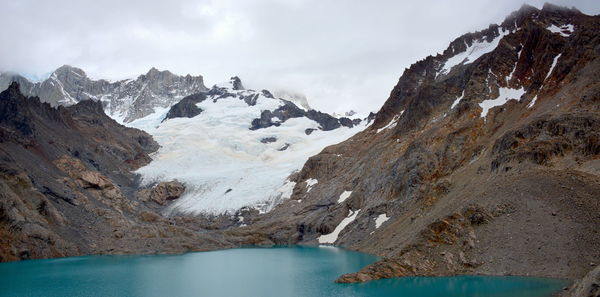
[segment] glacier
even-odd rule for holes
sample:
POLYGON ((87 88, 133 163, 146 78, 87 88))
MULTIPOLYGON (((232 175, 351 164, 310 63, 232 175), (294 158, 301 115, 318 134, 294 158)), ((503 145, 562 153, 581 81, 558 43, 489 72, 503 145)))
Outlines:
POLYGON ((279 125, 255 130, 250 130, 252 120, 260 117, 263 110, 274 110, 285 103, 282 99, 266 97, 261 93, 250 90, 236 90, 230 86, 219 84, 218 87, 228 87, 227 93, 234 96, 225 97, 210 96, 205 100, 195 105, 203 111, 193 118, 175 118, 164 121, 168 108, 157 108, 153 114, 136 120, 126 125, 144 130, 152 135, 161 147, 152 157, 152 162, 136 171, 141 175, 142 185, 149 185, 162 181, 177 180, 185 184, 186 190, 182 197, 175 201, 164 210, 166 214, 184 213, 189 214, 207 214, 211 215, 232 214, 245 207, 255 208, 262 212, 266 212, 281 201, 289 198, 295 184, 287 180, 288 176, 302 167, 309 157, 318 153, 327 146, 343 141, 366 127, 366 121, 352 128, 342 127, 328 131, 320 130, 317 122, 305 117, 291 118, 279 125), (255 105, 249 105, 234 95, 258 95, 255 105), (306 129, 317 129, 307 136, 306 129), (276 140, 271 142, 260 141, 267 138, 276 140))

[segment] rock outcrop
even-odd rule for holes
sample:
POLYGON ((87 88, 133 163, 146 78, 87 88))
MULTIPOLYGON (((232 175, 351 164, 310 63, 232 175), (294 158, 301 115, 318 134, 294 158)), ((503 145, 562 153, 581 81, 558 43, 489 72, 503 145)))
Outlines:
POLYGON ((202 112, 202 109, 196 106, 196 104, 206 100, 206 94, 202 93, 198 93, 186 97, 171 107, 163 121, 169 119, 184 117, 190 118, 194 117, 198 115, 202 112))
POLYGON ((157 184, 152 190, 149 198, 153 201, 161 205, 165 205, 169 201, 174 200, 178 198, 183 194, 185 190, 185 186, 181 183, 177 181, 173 181, 169 182, 162 182, 157 184))
POLYGON ((587 297, 595 297, 600 296, 600 265, 594 269, 590 271, 587 275, 573 284, 571 288, 567 292, 563 292, 562 296, 587 297))

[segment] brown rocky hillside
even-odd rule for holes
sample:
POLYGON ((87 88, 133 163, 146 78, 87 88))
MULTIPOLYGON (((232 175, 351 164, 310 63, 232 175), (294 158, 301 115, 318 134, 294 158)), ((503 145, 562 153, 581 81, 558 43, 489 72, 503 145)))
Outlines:
POLYGON ((338 282, 356 282, 397 276, 471 274, 522 275, 579 279, 600 264, 600 17, 585 15, 578 11, 546 4, 541 10, 526 5, 511 15, 501 24, 459 37, 441 54, 430 56, 414 64, 404 72, 370 127, 345 142, 327 148, 309 160, 301 171, 290 178, 296 183, 292 199, 235 234, 245 236, 244 243, 292 243, 317 244, 321 236, 341 231, 333 244, 382 256, 382 260, 358 272, 340 277, 338 282), (340 231, 335 229, 343 220, 350 223, 340 231), (319 182, 309 188, 305 182, 313 178, 319 182))
POLYGON ((232 245, 209 234, 201 234, 197 232, 204 223, 192 218, 166 218, 160 215, 161 204, 166 200, 177 198, 183 190, 182 185, 175 182, 160 183, 153 188, 141 189, 136 177, 131 171, 150 162, 149 153, 158 149, 157 143, 147 134, 139 130, 124 127, 105 115, 100 102, 87 100, 72 106, 54 108, 35 97, 28 98, 21 94, 18 83, 13 83, 8 89, 0 94, 0 261, 10 261, 33 258, 45 258, 91 254, 149 253, 168 253, 228 247, 232 245))

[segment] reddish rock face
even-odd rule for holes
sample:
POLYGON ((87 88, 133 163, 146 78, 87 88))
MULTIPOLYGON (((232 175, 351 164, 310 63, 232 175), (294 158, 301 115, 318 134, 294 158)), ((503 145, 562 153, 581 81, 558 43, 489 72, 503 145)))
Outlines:
POLYGON ((80 186, 84 188, 93 188, 101 190, 111 187, 115 187, 114 185, 108 178, 96 171, 88 170, 82 162, 78 159, 71 158, 67 156, 64 156, 59 159, 55 160, 54 163, 57 167, 66 173, 73 178, 77 180, 80 186))

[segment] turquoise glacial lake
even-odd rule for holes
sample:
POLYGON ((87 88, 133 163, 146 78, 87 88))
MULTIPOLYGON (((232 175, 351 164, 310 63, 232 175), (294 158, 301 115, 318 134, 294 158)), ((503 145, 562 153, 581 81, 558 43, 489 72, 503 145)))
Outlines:
POLYGON ((471 276, 428 278, 416 277, 381 280, 358 284, 337 284, 333 282, 340 274, 357 271, 362 267, 377 260, 374 256, 331 247, 284 247, 278 248, 247 248, 173 255, 131 256, 92 256, 0 263, 0 296, 31 297, 38 296, 53 297, 91 297, 96 296, 107 297, 120 296, 143 297, 175 297, 184 296, 229 297, 242 296, 246 297, 293 296, 345 296, 462 297, 475 296, 498 297, 548 297, 566 285, 566 281, 540 278, 471 276))

